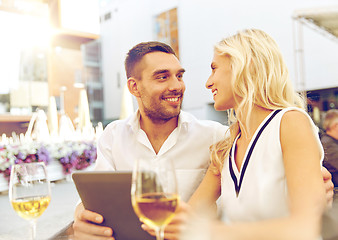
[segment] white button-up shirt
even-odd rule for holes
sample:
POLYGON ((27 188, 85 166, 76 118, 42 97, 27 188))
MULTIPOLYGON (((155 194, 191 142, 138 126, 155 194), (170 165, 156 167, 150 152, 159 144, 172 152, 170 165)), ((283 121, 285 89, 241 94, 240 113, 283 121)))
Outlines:
POLYGON ((176 170, 178 185, 178 191, 183 201, 187 201, 201 182, 210 163, 209 152, 209 147, 224 138, 227 127, 219 123, 208 120, 198 120, 191 114, 181 111, 179 116, 178 125, 166 140, 157 155, 155 152, 146 134, 140 127, 139 121, 140 117, 139 110, 127 119, 114 121, 107 126, 100 137, 98 143, 97 158, 95 170, 102 171, 106 170, 127 171, 131 171, 135 160, 139 158, 150 159, 172 159, 176 170))

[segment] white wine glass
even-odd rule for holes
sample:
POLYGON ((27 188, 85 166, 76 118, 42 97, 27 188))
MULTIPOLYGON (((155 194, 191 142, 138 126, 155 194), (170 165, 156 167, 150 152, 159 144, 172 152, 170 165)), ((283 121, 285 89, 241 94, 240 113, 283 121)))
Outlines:
POLYGON ((144 223, 155 230, 157 240, 164 240, 164 229, 174 216, 179 203, 179 196, 177 192, 177 183, 175 170, 172 161, 169 159, 158 159, 154 160, 138 159, 135 164, 133 171, 132 181, 131 196, 133 208, 140 221, 144 223))
POLYGON ((45 164, 42 162, 35 162, 29 163, 16 164, 12 166, 11 171, 9 193, 9 199, 13 208, 17 213, 21 217, 29 221, 31 229, 31 236, 33 240, 37 239, 36 238, 36 221, 46 209, 50 203, 51 197, 50 183, 48 179, 45 164))

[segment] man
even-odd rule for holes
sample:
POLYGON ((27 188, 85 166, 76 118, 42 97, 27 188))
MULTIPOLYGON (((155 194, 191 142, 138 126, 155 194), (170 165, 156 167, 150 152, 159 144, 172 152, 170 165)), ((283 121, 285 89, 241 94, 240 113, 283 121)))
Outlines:
MULTIPOLYGON (((128 52, 125 62, 128 89, 137 99, 139 109, 135 114, 125 120, 114 121, 106 127, 98 142, 98 157, 96 163, 95 170, 132 170, 134 160, 138 158, 145 158, 158 160, 162 158, 171 158, 174 162, 178 179, 179 193, 184 201, 187 201, 200 183, 209 164, 209 146, 223 138, 228 127, 212 121, 200 121, 189 114, 181 111, 181 106, 185 89, 183 78, 184 70, 171 47, 159 42, 147 42, 138 44, 128 52)), ((75 239, 115 239, 112 237, 113 229, 94 224, 103 222, 103 216, 85 209, 80 202, 75 211, 73 228, 75 239)), ((328 192, 333 190, 328 186, 328 192)), ((328 173, 327 179, 331 178, 328 173)))
MULTIPOLYGON (((139 109, 135 114, 125 120, 114 121, 106 127, 98 142, 98 157, 96 163, 95 170, 132 170, 134 161, 139 157, 159 160, 163 158, 169 158, 173 160, 176 170, 180 196, 186 202, 202 180, 209 163, 209 146, 224 137, 227 127, 212 121, 199 121, 191 115, 181 111, 181 107, 185 88, 183 78, 184 70, 171 47, 165 44, 157 42, 148 42, 137 45, 128 52, 125 62, 126 73, 128 80, 127 84, 130 92, 136 97, 139 109)), ((76 209, 74 223, 74 236, 79 239, 112 239, 112 229, 95 225, 89 222, 100 223, 104 219, 98 214, 84 210, 83 205, 79 204, 76 209)))
POLYGON ((323 163, 323 166, 328 169, 332 176, 332 180, 334 184, 335 187, 338 187, 338 110, 336 109, 332 109, 327 112, 323 123, 323 127, 325 131, 325 132, 321 137, 321 141, 323 145, 324 149, 325 155, 323 163))

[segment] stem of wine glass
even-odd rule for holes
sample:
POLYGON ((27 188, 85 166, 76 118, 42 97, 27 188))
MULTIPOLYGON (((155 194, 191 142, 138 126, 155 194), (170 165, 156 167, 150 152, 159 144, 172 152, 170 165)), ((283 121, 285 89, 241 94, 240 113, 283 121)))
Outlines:
POLYGON ((163 227, 159 227, 155 229, 156 235, 156 240, 164 240, 164 227, 162 226, 163 227))
POLYGON ((32 240, 35 240, 36 238, 36 219, 33 219, 28 222, 30 222, 30 226, 31 232, 32 240))

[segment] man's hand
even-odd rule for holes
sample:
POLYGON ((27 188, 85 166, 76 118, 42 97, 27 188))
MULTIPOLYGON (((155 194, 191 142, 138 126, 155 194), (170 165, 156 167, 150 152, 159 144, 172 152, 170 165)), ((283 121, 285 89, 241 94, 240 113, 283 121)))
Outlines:
POLYGON ((322 171, 323 179, 325 187, 326 193, 327 205, 328 207, 332 207, 333 198, 334 192, 333 193, 334 185, 332 181, 332 177, 329 171, 324 167, 321 168, 322 171))
MULTIPOLYGON (((168 240, 178 240, 181 234, 185 229, 186 224, 188 219, 188 217, 191 211, 190 209, 190 205, 182 201, 180 201, 178 208, 174 217, 170 223, 165 227, 164 238, 168 240)), ((144 224, 143 223, 141 227, 151 235, 156 237, 155 231, 151 228, 148 226, 144 224)))
POLYGON ((95 225, 103 222, 103 218, 100 214, 84 209, 83 205, 81 202, 76 208, 74 216, 73 232, 75 240, 116 240, 112 236, 113 232, 111 228, 103 226, 95 225))

